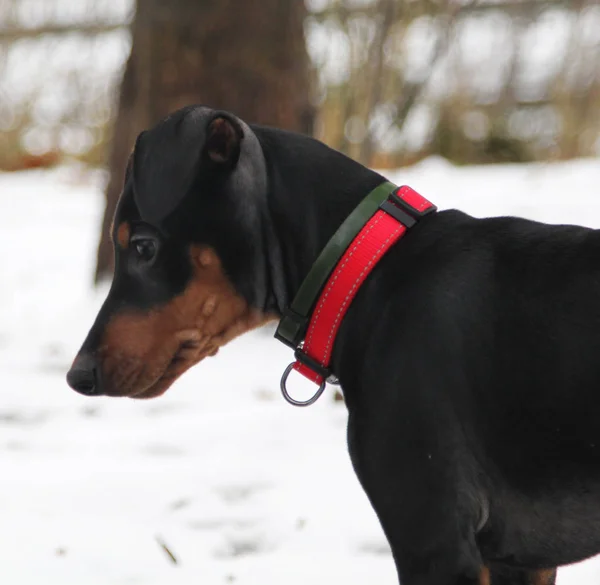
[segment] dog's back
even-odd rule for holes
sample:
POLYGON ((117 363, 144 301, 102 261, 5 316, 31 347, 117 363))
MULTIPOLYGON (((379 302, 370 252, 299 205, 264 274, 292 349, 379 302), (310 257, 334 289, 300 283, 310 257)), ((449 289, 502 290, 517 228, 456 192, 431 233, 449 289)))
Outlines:
MULTIPOLYGON (((442 505, 464 510, 479 526, 476 545, 486 557, 526 566, 548 567, 574 562, 598 552, 600 543, 600 417, 600 232, 576 226, 552 226, 515 218, 475 219, 456 211, 443 212, 417 228, 385 258, 350 310, 342 337, 351 341, 338 348, 345 394, 351 411, 351 443, 359 452, 365 442, 380 452, 378 465, 368 466, 367 476, 386 470, 375 483, 390 485, 389 467, 398 468, 398 483, 406 484, 411 476, 432 475, 432 494, 422 476, 410 499, 439 500, 442 505), (384 445, 378 444, 371 432, 387 437, 384 445)), ((360 475, 366 456, 354 456, 360 475)))

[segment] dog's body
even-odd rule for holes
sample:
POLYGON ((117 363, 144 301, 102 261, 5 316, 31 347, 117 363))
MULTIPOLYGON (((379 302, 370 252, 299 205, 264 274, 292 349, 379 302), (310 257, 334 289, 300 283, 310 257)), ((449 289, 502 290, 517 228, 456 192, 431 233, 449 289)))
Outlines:
MULTIPOLYGON (((354 467, 389 540, 403 585, 442 585, 476 583, 545 585, 554 582, 555 567, 600 553, 600 359, 596 356, 600 347, 600 233, 580 227, 550 226, 514 218, 477 220, 455 210, 429 215, 382 259, 358 294, 344 319, 334 349, 332 366, 341 383, 349 413, 348 442, 354 467)), ((385 179, 311 138, 260 127, 249 127, 230 115, 195 106, 176 113, 138 140, 115 220, 116 273, 111 291, 69 375, 69 383, 81 393, 153 397, 165 391, 175 378, 232 337, 283 313, 324 244, 363 197, 385 179)))

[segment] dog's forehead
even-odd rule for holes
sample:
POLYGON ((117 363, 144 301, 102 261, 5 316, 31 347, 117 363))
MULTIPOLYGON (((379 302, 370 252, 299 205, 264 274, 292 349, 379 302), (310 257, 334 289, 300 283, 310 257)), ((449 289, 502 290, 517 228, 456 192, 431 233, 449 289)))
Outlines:
POLYGON ((173 114, 151 129, 142 133, 138 138, 134 151, 131 171, 133 195, 142 220, 152 224, 159 224, 181 203, 194 179, 206 136, 206 125, 213 111, 208 108, 194 107, 181 110, 173 114))

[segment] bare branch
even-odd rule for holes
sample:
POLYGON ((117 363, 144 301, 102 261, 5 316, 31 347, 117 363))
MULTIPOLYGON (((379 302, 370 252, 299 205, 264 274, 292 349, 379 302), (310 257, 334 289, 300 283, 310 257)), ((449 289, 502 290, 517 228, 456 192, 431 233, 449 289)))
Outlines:
POLYGON ((79 33, 85 35, 90 35, 101 34, 118 30, 123 30, 128 28, 128 24, 116 23, 97 23, 95 24, 77 24, 69 25, 51 24, 39 27, 31 28, 14 27, 8 28, 0 28, 0 41, 14 41, 26 38, 34 38, 43 35, 62 35, 70 33, 79 33))

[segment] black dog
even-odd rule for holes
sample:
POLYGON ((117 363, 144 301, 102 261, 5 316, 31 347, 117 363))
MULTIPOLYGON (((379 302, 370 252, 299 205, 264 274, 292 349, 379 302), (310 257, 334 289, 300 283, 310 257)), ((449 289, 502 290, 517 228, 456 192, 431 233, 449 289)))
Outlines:
MULTIPOLYGON (((334 348, 332 366, 340 380, 349 413, 348 440, 352 463, 389 539, 402 585, 441 585, 483 583, 553 584, 556 567, 600 553, 600 303, 600 233, 577 226, 550 226, 514 218, 475 219, 458 211, 444 211, 425 218, 383 258, 363 285, 344 320, 334 348)), ((198 106, 180 110, 137 139, 114 222, 116 269, 111 291, 68 375, 69 385, 83 394, 149 398, 162 394, 180 374, 235 336, 282 314, 323 246, 356 205, 385 178, 315 140, 279 130, 247 125, 232 115, 198 106)))

